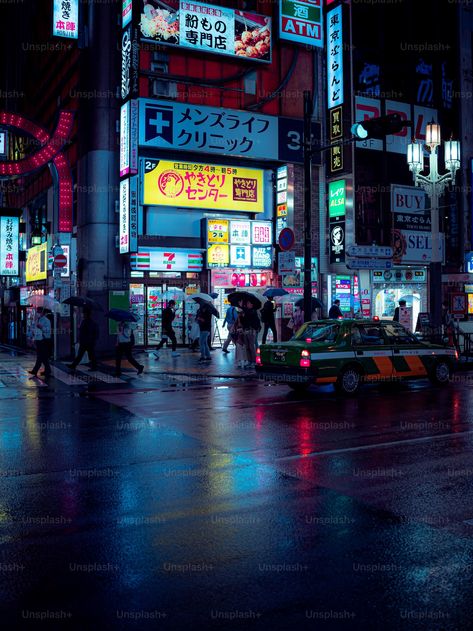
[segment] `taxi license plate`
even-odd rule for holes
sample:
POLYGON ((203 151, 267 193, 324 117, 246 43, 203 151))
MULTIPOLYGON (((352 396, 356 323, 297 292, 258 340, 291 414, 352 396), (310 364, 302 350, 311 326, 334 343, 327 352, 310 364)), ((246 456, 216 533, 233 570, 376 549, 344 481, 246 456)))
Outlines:
POLYGON ((287 351, 284 351, 281 350, 277 351, 273 351, 273 359, 276 361, 281 362, 285 361, 287 351))

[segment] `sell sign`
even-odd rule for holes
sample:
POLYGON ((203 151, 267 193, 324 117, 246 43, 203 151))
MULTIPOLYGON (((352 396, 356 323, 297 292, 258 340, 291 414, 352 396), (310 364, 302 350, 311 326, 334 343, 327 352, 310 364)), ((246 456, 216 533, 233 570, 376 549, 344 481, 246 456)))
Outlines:
POLYGON ((323 29, 321 0, 280 0, 280 39, 287 40, 306 45, 319 47, 323 47, 323 29))
POLYGON ((215 210, 244 211, 257 213, 264 211, 263 178, 263 170, 194 163, 166 161, 162 160, 145 160, 143 187, 143 204, 148 205, 161 205, 185 208, 193 208, 215 210))
POLYGON ((0 276, 19 276, 19 218, 11 216, 0 216, 0 276))

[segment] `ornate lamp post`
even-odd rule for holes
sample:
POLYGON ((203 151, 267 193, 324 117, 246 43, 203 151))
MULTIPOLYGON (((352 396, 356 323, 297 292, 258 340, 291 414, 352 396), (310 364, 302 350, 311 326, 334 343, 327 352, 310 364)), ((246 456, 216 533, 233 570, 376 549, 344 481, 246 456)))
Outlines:
POLYGON ((442 256, 440 246, 439 219, 439 199, 447 185, 455 180, 456 171, 460 168, 460 142, 452 140, 444 142, 444 153, 445 165, 449 172, 441 175, 438 171, 438 159, 437 148, 441 143, 440 126, 432 121, 427 125, 425 145, 429 151, 429 172, 427 176, 420 173, 424 168, 423 145, 415 141, 407 146, 407 160, 416 186, 422 187, 430 198, 431 202, 431 239, 432 251, 430 267, 430 313, 433 326, 439 326, 441 322, 441 272, 442 256))

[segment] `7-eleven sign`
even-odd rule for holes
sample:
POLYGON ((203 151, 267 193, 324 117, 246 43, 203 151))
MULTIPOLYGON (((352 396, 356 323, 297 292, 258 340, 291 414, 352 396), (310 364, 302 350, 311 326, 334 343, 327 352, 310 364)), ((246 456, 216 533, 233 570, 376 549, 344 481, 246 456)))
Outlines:
POLYGON ((185 272, 189 271, 198 272, 202 270, 203 266, 203 253, 199 250, 191 250, 175 248, 172 249, 168 248, 148 247, 150 248, 139 248, 138 254, 133 254, 130 258, 132 270, 163 271, 168 271, 185 272))

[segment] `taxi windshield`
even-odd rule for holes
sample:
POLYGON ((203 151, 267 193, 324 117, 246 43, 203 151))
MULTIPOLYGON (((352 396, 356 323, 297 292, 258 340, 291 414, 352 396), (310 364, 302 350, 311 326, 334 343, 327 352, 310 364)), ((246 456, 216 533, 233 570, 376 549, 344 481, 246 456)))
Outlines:
POLYGON ((312 342, 317 342, 334 343, 337 337, 340 329, 339 324, 313 323, 314 324, 309 324, 298 331, 294 339, 302 340, 309 340, 312 342))

